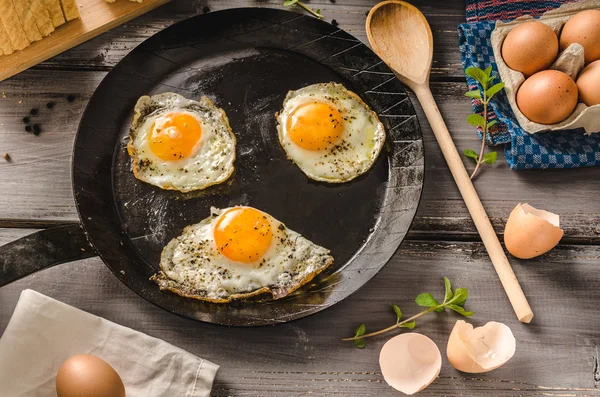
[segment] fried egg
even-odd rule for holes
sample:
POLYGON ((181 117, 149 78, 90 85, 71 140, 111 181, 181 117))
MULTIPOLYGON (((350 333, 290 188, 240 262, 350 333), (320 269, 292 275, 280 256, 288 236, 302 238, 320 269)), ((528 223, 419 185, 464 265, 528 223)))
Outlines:
POLYGON ((348 182, 369 170, 376 160, 382 149, 385 139, 385 130, 376 113, 369 108, 359 96, 337 83, 322 83, 308 86, 288 93, 284 101, 282 111, 276 114, 279 140, 288 157, 312 180, 334 183, 348 182))
POLYGON ((161 271, 152 277, 162 290, 169 290, 183 296, 218 303, 227 303, 234 299, 245 299, 266 293, 272 295, 273 300, 283 298, 311 280, 334 261, 328 250, 311 242, 270 215, 251 207, 238 206, 220 210, 211 207, 211 216, 197 224, 186 227, 181 235, 170 241, 162 251, 160 263, 161 271))
POLYGON ((157 95, 141 97, 136 104, 129 135, 128 152, 132 159, 132 169, 136 178, 164 189, 185 192, 203 189, 212 185, 221 183, 228 179, 234 170, 236 140, 224 111, 220 109, 207 97, 203 97, 198 101, 190 100, 174 93, 165 93, 157 95))

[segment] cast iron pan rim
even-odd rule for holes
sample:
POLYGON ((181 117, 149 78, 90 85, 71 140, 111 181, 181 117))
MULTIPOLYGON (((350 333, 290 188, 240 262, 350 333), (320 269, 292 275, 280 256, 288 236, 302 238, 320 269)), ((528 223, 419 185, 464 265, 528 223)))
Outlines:
MULTIPOLYGON (((423 135, 418 116, 416 112, 411 116, 415 118, 422 145, 422 151, 423 171, 419 185, 419 197, 402 240, 390 255, 385 264, 377 270, 360 286, 330 305, 316 309, 311 312, 298 317, 287 319, 271 324, 257 324, 235 325, 209 322, 191 318, 183 313, 163 306, 137 291, 126 281, 123 275, 111 266, 105 258, 104 253, 100 252, 87 231, 86 222, 81 212, 81 204, 77 197, 77 188, 75 184, 76 162, 72 161, 71 172, 71 179, 72 189, 81 227, 85 234, 87 241, 109 270, 130 290, 148 302, 161 309, 191 321, 221 326, 247 328, 265 326, 274 326, 287 323, 309 317, 328 309, 353 295, 375 277, 399 250, 413 224, 417 213, 420 207, 423 194, 425 178, 425 149, 423 143, 423 135)), ((77 142, 81 133, 84 117, 98 92, 106 83, 108 77, 116 68, 136 50, 137 46, 124 57, 109 71, 96 88, 86 105, 77 128, 72 151, 72 158, 75 159, 75 153, 77 149, 77 142)), ((310 17, 302 13, 288 10, 282 10, 278 8, 257 6, 259 7, 236 7, 210 12, 210 14, 224 13, 234 10, 253 10, 260 9, 280 11, 298 14, 298 17, 310 17)), ((144 40, 138 46, 153 38, 165 30, 184 23, 189 19, 196 18, 207 14, 197 14, 168 26, 144 40)), ((373 50, 366 44, 362 42, 371 52, 373 50)), ((413 101, 408 97, 412 107, 414 108, 413 101)), ((114 201, 111 208, 116 212, 114 201)), ((358 251, 352 258, 361 252, 358 251)), ((373 52, 374 57, 379 56, 373 52)), ((110 175, 112 180, 115 175, 110 175)), ((329 23, 323 20, 319 22, 329 23)), ((406 94, 406 85, 404 90, 406 94)))

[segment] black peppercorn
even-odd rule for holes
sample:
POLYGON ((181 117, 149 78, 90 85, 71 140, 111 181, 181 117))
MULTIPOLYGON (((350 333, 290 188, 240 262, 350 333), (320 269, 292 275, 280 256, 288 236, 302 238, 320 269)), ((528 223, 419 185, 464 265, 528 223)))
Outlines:
POLYGON ((25 127, 25 131, 28 132, 32 132, 32 129, 30 125, 26 125, 25 127))
POLYGON ((34 124, 33 127, 33 131, 34 135, 38 136, 41 132, 41 128, 39 124, 34 124))
POLYGON ((39 112, 40 111, 36 108, 34 108, 30 110, 30 114, 33 116, 36 116, 39 112))
POLYGON ((26 116, 26 117, 23 118, 23 123, 28 124, 30 122, 30 118, 26 116))
POLYGON ((71 94, 66 97, 68 98, 66 98, 68 102, 73 102, 75 99, 75 95, 71 94))
POLYGON ((46 106, 48 109, 52 109, 55 105, 55 103, 53 102, 48 102, 46 105, 46 106))

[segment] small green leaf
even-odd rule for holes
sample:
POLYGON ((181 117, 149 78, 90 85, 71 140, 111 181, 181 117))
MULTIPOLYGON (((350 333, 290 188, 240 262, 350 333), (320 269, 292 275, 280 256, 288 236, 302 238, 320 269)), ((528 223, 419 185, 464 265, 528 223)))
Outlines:
POLYGON ((464 153, 464 155, 475 160, 476 161, 478 161, 479 156, 474 150, 470 149, 465 149, 463 153, 464 153))
POLYGON ((401 325, 401 327, 409 329, 414 329, 416 325, 416 321, 410 321, 412 322, 408 322, 401 325))
POLYGON ((364 335, 366 331, 366 327, 365 324, 360 324, 355 330, 355 337, 364 335))
POLYGON ((366 347, 366 342, 362 339, 357 339, 359 340, 354 340, 354 344, 356 348, 362 349, 366 347))
POLYGON ((453 296, 454 295, 451 287, 451 283, 449 279, 447 277, 443 277, 444 284, 445 288, 445 298, 444 302, 448 302, 453 296))
POLYGON ((484 117, 479 114, 470 114, 466 119, 469 124, 476 127, 480 127, 483 128, 485 121, 484 117))
POLYGON ((466 317, 469 317, 473 315, 475 313, 471 311, 467 311, 462 307, 457 305, 451 304, 446 306, 448 307, 448 308, 466 317))
POLYGON ((493 151, 495 152, 490 152, 484 155, 483 159, 485 163, 489 164, 493 164, 496 160, 497 158, 497 152, 493 151))
POLYGON ((415 301, 419 306, 428 307, 433 307, 438 306, 440 305, 438 301, 436 301, 430 293, 420 293, 415 300, 415 301))
POLYGON ((477 99, 481 99, 481 94, 479 90, 473 90, 466 93, 465 92, 465 96, 469 97, 470 98, 477 99))
POLYGON ((284 0, 283 6, 290 6, 297 3, 299 1, 297 0, 286 0, 285 2, 284 0))
POLYGON ((478 81, 481 86, 485 91, 487 88, 488 81, 488 77, 487 75, 484 71, 479 68, 475 67, 470 67, 465 70, 466 74, 471 77, 478 81))
POLYGON ((489 128, 497 124, 498 121, 496 120, 491 120, 493 121, 489 121, 487 125, 489 131, 489 128))
POLYGON ((397 305, 393 304, 392 305, 393 309, 396 314, 397 318, 397 322, 399 322, 400 321, 402 317, 402 313, 400 309, 397 305))
POLYGON ((317 9, 316 12, 317 16, 318 14, 319 19, 323 17, 323 16, 320 9, 317 9))
POLYGON ((468 289, 464 288, 457 288, 454 293, 454 297, 448 302, 459 306, 463 306, 468 297, 468 289))
POLYGON ((491 75, 492 70, 492 66, 491 65, 487 67, 484 71, 485 74, 488 78, 489 79, 491 75))
POLYGON ((500 82, 487 89, 486 94, 488 100, 490 100, 493 96, 504 88, 505 84, 502 82, 500 82))

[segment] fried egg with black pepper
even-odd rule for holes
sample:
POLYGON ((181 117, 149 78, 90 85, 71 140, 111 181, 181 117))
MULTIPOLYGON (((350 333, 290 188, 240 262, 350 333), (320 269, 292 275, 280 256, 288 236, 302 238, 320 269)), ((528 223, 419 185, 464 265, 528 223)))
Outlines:
POLYGON ((164 189, 185 192, 203 189, 209 186, 221 183, 228 179, 234 170, 236 140, 224 111, 220 109, 207 97, 202 97, 198 102, 174 93, 164 93, 159 95, 141 97, 136 104, 129 135, 128 152, 132 159, 132 169, 136 178, 164 189))
POLYGON ((369 108, 358 95, 346 89, 341 83, 321 83, 308 86, 288 93, 284 101, 282 110, 276 115, 279 140, 288 157, 310 178, 314 180, 333 183, 347 182, 367 172, 375 162, 381 151, 385 140, 385 130, 376 113, 369 108))
POLYGON ((218 303, 227 303, 234 299, 244 299, 263 294, 270 294, 274 300, 283 298, 311 280, 318 274, 332 264, 333 258, 328 250, 311 242, 270 215, 252 207, 239 206, 223 209, 211 208, 211 216, 197 224, 186 227, 181 235, 170 241, 162 251, 160 263, 161 271, 152 277, 162 290, 169 290, 183 296, 218 303))

